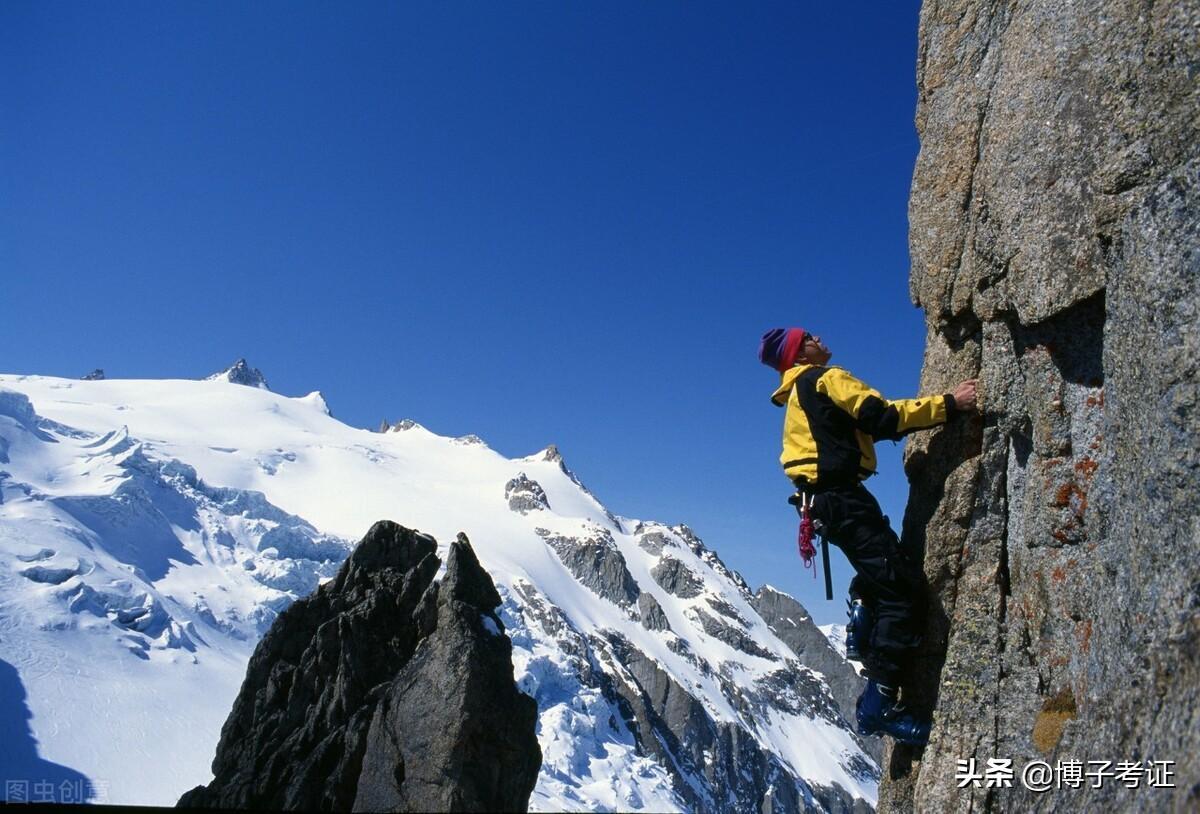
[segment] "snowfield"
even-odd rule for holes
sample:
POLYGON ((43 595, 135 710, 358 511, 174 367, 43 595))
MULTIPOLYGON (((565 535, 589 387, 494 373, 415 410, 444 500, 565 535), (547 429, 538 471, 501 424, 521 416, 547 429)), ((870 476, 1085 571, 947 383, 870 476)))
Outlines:
POLYGON ((678 777, 717 809, 723 805, 702 765, 668 765, 639 739, 606 682, 628 681, 623 647, 643 656, 696 699, 713 722, 736 725, 791 772, 807 806, 818 789, 835 787, 874 806, 879 772, 820 695, 824 677, 803 667, 754 609, 747 585, 685 528, 615 516, 585 488, 552 447, 523 458, 507 459, 473 436, 447 439, 407 420, 383 434, 350 427, 333 418, 319 392, 295 399, 226 380, 76 380, 0 374, 0 655, 6 800, 64 800, 81 787, 96 802, 172 805, 185 790, 211 779, 209 763, 256 642, 281 609, 331 576, 372 523, 385 518, 432 535, 445 547, 464 531, 505 599, 500 614, 511 639, 518 686, 538 701, 543 768, 530 805, 535 810, 686 810, 678 777), (630 601, 608 594, 571 562, 579 547, 625 563, 630 601), (657 625, 645 623, 652 604, 657 625))

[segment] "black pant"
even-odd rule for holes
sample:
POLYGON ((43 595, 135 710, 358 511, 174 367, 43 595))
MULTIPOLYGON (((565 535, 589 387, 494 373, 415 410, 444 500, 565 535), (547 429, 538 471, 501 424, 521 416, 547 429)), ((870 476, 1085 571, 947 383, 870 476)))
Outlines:
POLYGON ((861 483, 853 486, 819 491, 813 498, 812 515, 822 525, 821 532, 844 552, 857 573, 850 586, 851 597, 860 599, 870 608, 873 625, 864 665, 867 677, 893 687, 902 683, 924 630, 927 586, 922 566, 918 559, 903 550, 876 500, 861 483))

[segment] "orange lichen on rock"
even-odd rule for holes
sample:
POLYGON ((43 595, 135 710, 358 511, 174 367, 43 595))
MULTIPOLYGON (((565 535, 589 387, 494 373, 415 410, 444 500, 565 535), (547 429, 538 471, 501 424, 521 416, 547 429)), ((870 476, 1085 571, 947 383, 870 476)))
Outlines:
POLYGON ((1080 517, 1087 509, 1087 497, 1085 492, 1076 484, 1071 481, 1060 486, 1055 495, 1054 506, 1061 508, 1071 507, 1080 517))
POLYGON ((1080 640, 1080 647, 1083 653, 1089 652, 1090 648, 1090 640, 1092 635, 1093 623, 1090 619, 1077 623, 1077 628, 1079 632, 1080 640))
POLYGON ((1034 723, 1032 737, 1035 747, 1044 753, 1050 753, 1060 741, 1067 722, 1077 717, 1077 708, 1074 696, 1069 687, 1064 687, 1057 695, 1046 700, 1034 723))

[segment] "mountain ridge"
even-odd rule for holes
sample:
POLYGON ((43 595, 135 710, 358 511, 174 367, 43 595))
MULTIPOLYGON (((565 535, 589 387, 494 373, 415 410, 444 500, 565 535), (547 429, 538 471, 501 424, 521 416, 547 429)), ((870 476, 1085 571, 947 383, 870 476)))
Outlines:
MULTIPOLYGON (((0 489, 0 525, 9 541, 23 535, 23 555, 41 539, 52 553, 44 567, 90 558, 95 568, 70 572, 55 595, 16 573, 19 602, 30 615, 58 618, 62 637, 86 638, 93 649, 114 633, 125 607, 148 605, 163 629, 122 629, 115 638, 142 651, 168 694, 182 663, 200 675, 219 662, 230 671, 244 670, 249 647, 279 611, 330 577, 357 537, 354 529, 389 515, 444 540, 466 530, 504 600, 499 611, 512 638, 518 686, 538 700, 544 758, 532 809, 755 810, 771 799, 779 810, 870 808, 879 771, 851 732, 824 676, 804 668, 753 607, 749 586, 685 526, 615 517, 566 467, 553 446, 525 458, 507 459, 482 444, 437 436, 414 423, 400 432, 379 433, 347 427, 309 400, 219 381, 79 380, 0 376, 0 388, 19 392, 29 406, 0 412, 0 436, 12 442, 0 489), (87 490, 108 509, 112 501, 139 518, 160 516, 156 568, 122 580, 129 564, 106 549, 119 537, 62 514, 62 505, 87 490), (605 584, 585 585, 578 576, 597 557, 609 559, 626 601, 604 598, 605 584), (505 485, 521 475, 539 487, 547 507, 515 511, 505 485), (101 459, 87 451, 115 427, 130 450, 101 459), (107 595, 91 614, 71 610, 62 590, 107 595), (64 536, 66 526, 92 543, 90 550, 64 536)), ((33 715, 75 726, 86 743, 92 728, 45 703, 36 680, 28 679, 33 715)), ((88 746, 49 739, 49 754, 112 773, 88 746)), ((226 674, 211 681, 209 721, 226 713, 237 684, 226 674)), ((113 708, 146 717, 135 702, 113 689, 113 708)), ((203 782, 196 757, 179 774, 203 782)), ((100 664, 119 656, 107 650, 100 664)))

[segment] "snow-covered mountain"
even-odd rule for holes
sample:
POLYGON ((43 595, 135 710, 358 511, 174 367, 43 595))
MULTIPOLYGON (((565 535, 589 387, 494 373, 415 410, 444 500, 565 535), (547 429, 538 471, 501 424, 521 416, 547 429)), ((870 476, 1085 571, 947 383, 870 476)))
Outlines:
POLYGON ((209 763, 255 642, 282 609, 329 577, 373 521, 387 518, 431 534, 445 547, 463 530, 498 586, 519 687, 537 700, 543 767, 530 804, 534 810, 755 810, 848 809, 875 803, 878 769, 845 722, 845 676, 812 670, 797 659, 793 626, 812 623, 800 612, 782 616, 777 592, 770 597, 771 610, 686 527, 616 516, 582 485, 553 446, 526 458, 507 459, 473 436, 443 438, 409 420, 375 433, 335 421, 319 393, 292 399, 268 391, 262 374, 244 365, 207 380, 76 380, 0 375, 0 675, 4 776, 29 783, 6 788, 7 799, 66 800, 88 786, 95 801, 172 805, 183 791, 210 779, 209 763))

